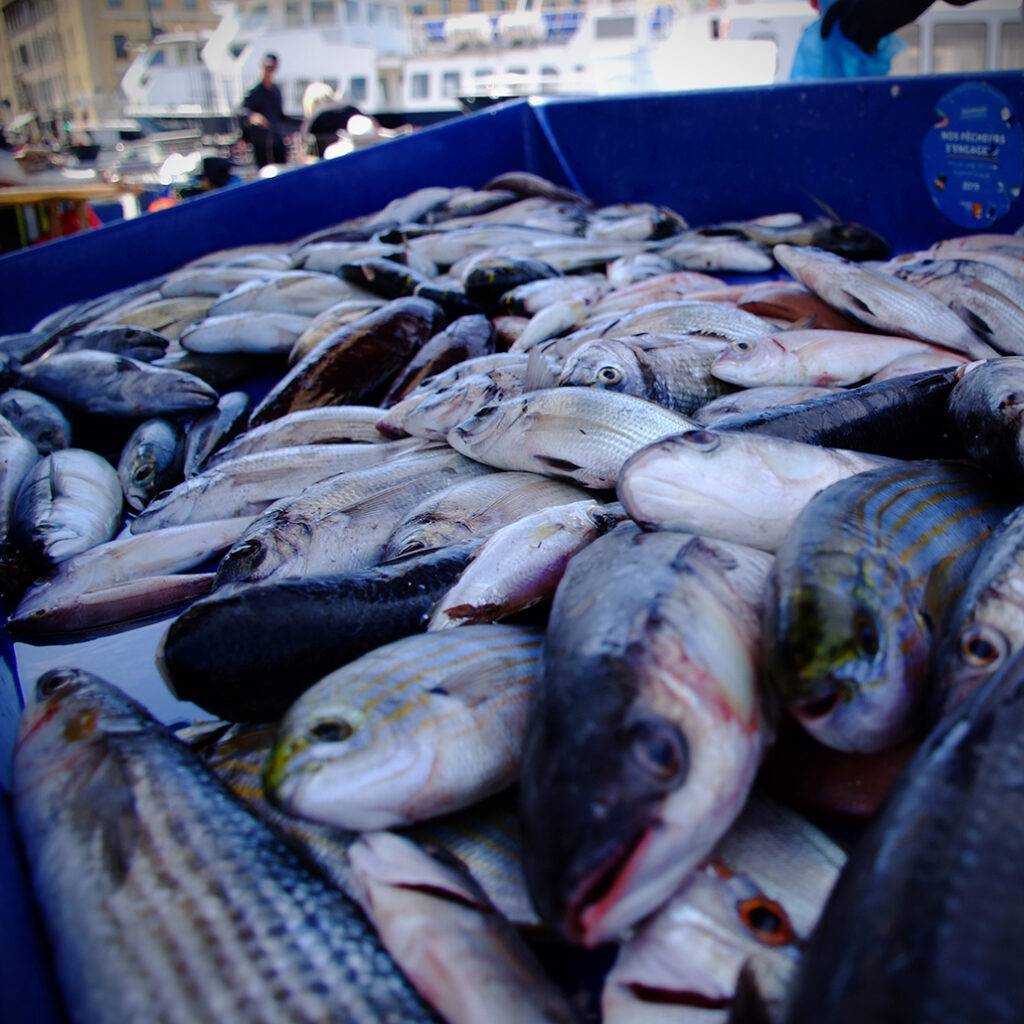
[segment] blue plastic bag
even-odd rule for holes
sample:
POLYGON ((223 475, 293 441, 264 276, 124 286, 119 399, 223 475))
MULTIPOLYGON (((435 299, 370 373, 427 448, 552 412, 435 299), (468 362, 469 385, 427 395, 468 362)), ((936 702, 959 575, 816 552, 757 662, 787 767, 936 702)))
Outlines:
MULTIPOLYGON (((893 34, 883 36, 874 55, 868 54, 845 36, 837 23, 826 40, 821 37, 821 17, 805 29, 797 48, 789 80, 883 76, 889 72, 892 60, 907 45, 893 34)), ((820 13, 822 17, 835 0, 821 0, 820 13)))

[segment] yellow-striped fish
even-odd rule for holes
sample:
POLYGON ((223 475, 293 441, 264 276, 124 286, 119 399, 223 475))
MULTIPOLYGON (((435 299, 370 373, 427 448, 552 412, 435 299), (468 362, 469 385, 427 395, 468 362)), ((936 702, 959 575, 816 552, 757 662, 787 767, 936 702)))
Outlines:
POLYGON ((405 638, 377 649, 320 680, 295 703, 284 718, 265 771, 267 794, 288 812, 352 829, 386 828, 458 809, 512 784, 518 772, 527 709, 537 677, 543 631, 536 628, 498 624, 484 624, 405 638))

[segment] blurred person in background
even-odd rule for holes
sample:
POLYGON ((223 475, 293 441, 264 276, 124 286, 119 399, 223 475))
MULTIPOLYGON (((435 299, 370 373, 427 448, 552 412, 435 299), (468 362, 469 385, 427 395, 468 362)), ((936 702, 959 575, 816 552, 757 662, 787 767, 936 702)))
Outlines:
POLYGON ((262 78, 244 98, 240 114, 243 137, 252 146, 254 161, 260 169, 270 164, 283 164, 287 162, 287 144, 290 137, 299 129, 299 121, 284 114, 281 90, 273 80, 278 67, 278 59, 275 53, 266 53, 262 60, 262 78))
MULTIPOLYGON (((877 53, 880 41, 886 36, 913 22, 933 4, 934 0, 836 0, 824 12, 820 22, 820 34, 823 39, 828 39, 835 25, 838 25, 844 36, 868 54, 873 55, 877 53)), ((966 6, 976 0, 944 0, 955 6, 966 6)))

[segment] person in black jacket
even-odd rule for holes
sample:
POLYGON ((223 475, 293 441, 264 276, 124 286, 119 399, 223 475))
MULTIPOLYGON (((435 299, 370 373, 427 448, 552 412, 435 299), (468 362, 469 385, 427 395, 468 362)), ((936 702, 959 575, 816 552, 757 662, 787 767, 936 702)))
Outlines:
POLYGON ((241 114, 243 138, 251 144, 255 162, 260 169, 270 163, 282 164, 287 161, 287 140, 298 128, 298 121, 284 114, 281 89, 272 81, 278 67, 278 60, 275 54, 267 52, 262 61, 263 72, 261 81, 252 88, 243 100, 241 114))
MULTIPOLYGON (((828 38, 836 22, 845 36, 868 54, 876 53, 879 42, 883 37, 913 22, 933 4, 934 0, 837 0, 828 9, 821 20, 821 37, 828 38)), ((946 0, 956 6, 964 6, 976 0, 946 0)))

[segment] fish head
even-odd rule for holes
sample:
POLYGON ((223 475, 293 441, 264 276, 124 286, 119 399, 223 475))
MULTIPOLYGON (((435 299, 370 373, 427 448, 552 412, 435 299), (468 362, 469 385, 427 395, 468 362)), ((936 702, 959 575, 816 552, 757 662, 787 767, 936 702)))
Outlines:
POLYGON ((124 482, 125 497, 131 507, 139 512, 148 503, 158 490, 158 477, 161 472, 160 457, 155 449, 144 447, 137 451, 128 468, 124 482))
POLYGON ((63 778, 77 789, 87 785, 107 756, 106 736, 112 732, 123 733, 140 730, 140 716, 135 714, 133 706, 125 707, 125 698, 113 699, 108 692, 111 686, 87 671, 71 668, 49 670, 38 678, 31 703, 27 705, 20 719, 14 750, 14 794, 35 786, 45 788, 50 778, 63 778))
POLYGON ((710 373, 720 380, 746 387, 777 383, 779 364, 786 355, 785 348, 771 335, 733 340, 710 364, 710 373))
POLYGON ((851 222, 830 222, 820 235, 814 239, 814 244, 854 261, 878 260, 887 258, 891 252, 890 244, 881 236, 866 226, 851 222))
POLYGON ((627 345, 613 339, 591 341, 581 346, 568 358, 558 380, 559 385, 594 387, 617 391, 642 397, 648 393, 643 369, 635 352, 627 345))
POLYGON ((854 553, 840 551, 816 553, 812 564, 795 573, 781 572, 779 559, 769 575, 765 622, 765 668, 792 714, 810 734, 825 745, 848 752, 871 752, 892 746, 915 730, 928 667, 931 638, 926 616, 910 603, 913 587, 904 568, 885 552, 864 548, 854 553))
MULTIPOLYGON (((687 782, 690 767, 689 743, 679 725, 637 704, 631 705, 622 690, 602 693, 575 734, 567 737, 556 720, 539 714, 527 731, 520 790, 524 837, 524 871, 532 900, 541 920, 573 942, 591 946, 615 935, 607 935, 602 922, 612 908, 620 908, 624 890, 633 885, 662 826, 662 810, 669 795, 687 782)), ((593 671, 632 671, 623 660, 604 664, 593 671)))
POLYGON ((450 430, 447 435, 448 443, 458 451, 471 457, 473 453, 485 452, 496 444, 523 419, 529 415, 531 408, 529 394, 520 397, 485 405, 450 430))
POLYGON ((395 809, 410 792, 415 792, 430 769, 431 760, 422 758, 414 737, 396 731, 376 728, 376 719, 355 701, 350 701, 333 689, 330 675, 304 694, 285 715, 263 769, 264 789, 269 799, 287 813, 349 829, 368 830, 409 823, 407 818, 395 809))
POLYGON ((733 872, 725 863, 714 858, 695 872, 690 881, 622 946, 616 962, 606 979, 602 993, 602 1020, 609 1024, 625 1024, 644 1019, 643 1013, 665 1012, 666 1007, 691 1007, 695 1010, 727 1009, 732 1005, 743 964, 755 964, 760 997, 772 1006, 780 1004, 785 995, 787 983, 798 962, 802 941, 783 905, 766 894, 748 875, 733 872))
POLYGON ((973 617, 959 631, 948 638, 948 646, 944 645, 938 658, 936 684, 929 694, 929 720, 936 721, 962 702, 1005 664, 1015 649, 1011 636, 1016 634, 1015 624, 1011 623, 1009 635, 1000 622, 973 617))

